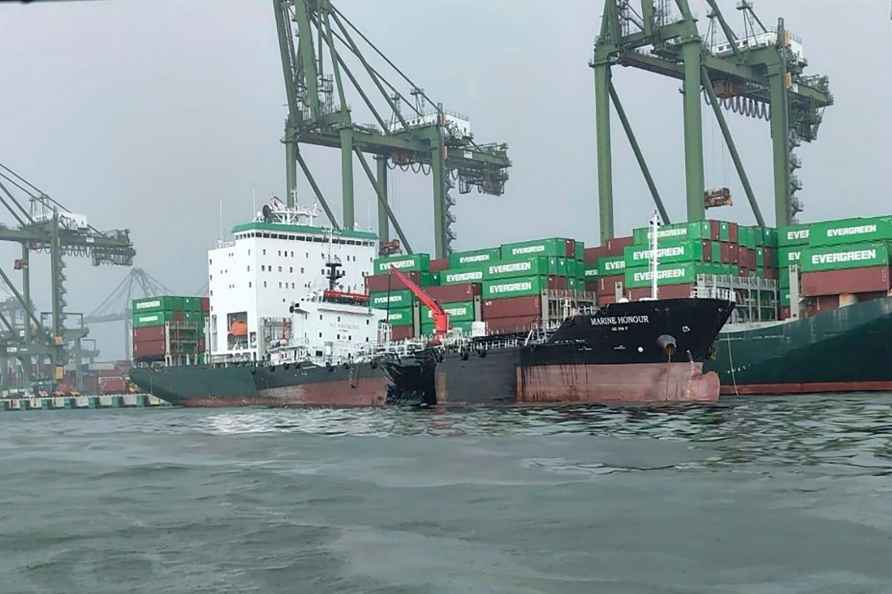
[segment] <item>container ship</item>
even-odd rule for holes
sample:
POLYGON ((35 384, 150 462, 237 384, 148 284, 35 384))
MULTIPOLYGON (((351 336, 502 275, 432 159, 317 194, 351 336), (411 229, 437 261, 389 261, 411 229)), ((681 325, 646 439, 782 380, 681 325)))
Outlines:
MULTIPOLYGON (((653 290, 652 253, 661 263, 656 277, 661 299, 732 299, 736 305, 703 362, 703 370, 719 374, 722 394, 781 394, 892 389, 892 375, 885 364, 892 352, 890 280, 890 216, 797 225, 775 229, 715 220, 664 226, 658 230, 656 249, 650 228, 636 228, 631 236, 612 239, 602 246, 587 248, 569 239, 554 239, 455 253, 446 261, 427 261, 419 257, 394 259, 423 282, 430 275, 439 276, 440 285, 425 289, 445 306, 460 302, 464 313, 473 305, 478 329, 467 346, 430 355, 412 353, 389 365, 395 382, 406 394, 427 402, 513 402, 519 389, 518 371, 524 364, 521 354, 535 330, 554 330, 567 306, 580 309, 596 304, 601 308, 647 299, 653 290), (569 269, 569 253, 576 262, 575 278, 549 273, 569 269), (542 271, 534 279, 519 276, 532 271, 542 271), (556 286, 575 286, 577 290, 561 292, 556 286), (521 255, 527 249, 542 256, 521 255)), ((373 287, 400 286, 398 281, 381 274, 366 280, 373 287)), ((431 335, 431 325, 415 328, 415 335, 431 335)))

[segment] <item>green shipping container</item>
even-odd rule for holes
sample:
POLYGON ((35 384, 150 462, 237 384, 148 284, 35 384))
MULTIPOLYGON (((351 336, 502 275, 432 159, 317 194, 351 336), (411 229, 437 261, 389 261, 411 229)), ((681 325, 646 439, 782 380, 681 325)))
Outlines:
POLYGON ((193 297, 173 296, 160 296, 132 300, 131 310, 134 315, 138 313, 161 311, 201 311, 201 303, 200 298, 193 297), (194 304, 187 307, 187 300, 193 300, 194 304))
POLYGON ((538 295, 547 289, 548 285, 548 277, 542 276, 533 276, 529 277, 519 277, 510 279, 489 281, 483 283, 483 299, 489 299, 507 298, 538 295))
POLYGON ((570 257, 575 257, 575 241, 563 238, 547 238, 549 239, 506 244, 501 245, 501 251, 502 259, 510 259, 523 258, 533 256, 557 257, 561 258, 570 257), (571 246, 572 254, 568 254, 568 246, 571 246))
POLYGON ((556 262, 560 259, 556 258, 532 257, 529 257, 520 259, 501 261, 489 264, 484 267, 484 280, 492 280, 522 276, 538 276, 552 274, 556 274, 552 269, 557 267, 556 262))
POLYGON ((398 290, 387 292, 371 292, 369 296, 370 307, 378 309, 399 309, 411 307, 415 301, 414 296, 410 290, 398 290))
MULTIPOLYGON (((691 240, 707 240, 711 239, 711 227, 709 222, 705 221, 667 225, 660 227, 658 233, 658 242, 661 244, 665 242, 675 242, 691 240)), ((640 245, 649 245, 650 241, 650 227, 641 227, 633 230, 634 243, 640 245)))
POLYGON ((799 265, 801 254, 804 248, 799 246, 794 246, 790 247, 778 248, 778 263, 780 268, 786 268, 792 265, 799 265))
POLYGON ((756 237, 757 235, 761 236, 761 231, 756 226, 756 228, 748 226, 741 226, 738 230, 738 244, 749 249, 754 249, 758 246, 756 237))
POLYGON ((777 230, 777 242, 779 247, 785 247, 806 245, 810 242, 811 225, 802 224, 797 225, 782 227, 777 230))
POLYGON ((810 247, 829 246, 836 246, 844 244, 883 241, 892 241, 892 219, 884 217, 876 217, 874 218, 863 218, 817 223, 812 225, 809 243, 810 247))
POLYGON ((136 313, 132 316, 132 326, 135 328, 162 326, 166 323, 174 321, 174 312, 170 311, 154 311, 156 312, 136 313))
MULTIPOLYGON (((451 318, 449 322, 451 328, 454 329, 461 330, 464 335, 471 335, 473 321, 453 321, 451 318)), ((425 336, 432 336, 435 332, 435 328, 432 321, 425 321, 421 326, 421 334, 425 336)))
POLYGON ((421 278, 422 283, 422 287, 440 286, 440 272, 426 273, 422 273, 421 278))
MULTIPOLYGON (((472 321, 476 319, 474 301, 468 301, 466 302, 459 302, 442 304, 444 311, 448 314, 450 322, 472 321)), ((422 322, 424 324, 433 322, 433 316, 431 310, 426 307, 423 307, 422 322)))
POLYGON ((888 244, 881 242, 868 243, 808 248, 801 253, 801 264, 803 272, 811 272, 881 266, 887 266, 890 260, 888 244))
POLYGON ((455 252, 449 256, 449 267, 452 269, 467 267, 476 267, 494 262, 501 259, 501 250, 498 248, 483 249, 470 251, 455 252))
POLYGON ((579 262, 584 262, 584 256, 585 246, 584 242, 579 241, 575 241, 575 260, 579 262))
POLYGON ((719 222, 719 240, 723 242, 730 242, 730 224, 727 222, 719 222))
POLYGON ((376 275, 388 273, 392 267, 397 269, 402 272, 429 272, 430 258, 429 254, 417 253, 419 254, 385 257, 375 259, 373 268, 376 275))
MULTIPOLYGON (((659 262, 668 264, 681 262, 704 261, 707 255, 712 258, 714 250, 711 244, 709 254, 704 253, 703 241, 686 241, 661 244, 657 250, 659 262)), ((627 268, 639 267, 649 265, 652 258, 652 251, 650 247, 646 246, 633 245, 625 248, 624 253, 624 259, 627 268)), ((720 244, 714 244, 720 248, 720 244)))
POLYGON ((594 268, 585 268, 584 275, 585 279, 590 281, 596 279, 600 276, 599 273, 599 269, 596 265, 594 268))
POLYGON ((625 259, 621 255, 616 257, 603 257, 598 260, 598 276, 614 276, 623 274, 626 268, 625 259))
POLYGON ((789 268, 780 268, 778 276, 778 287, 782 289, 790 289, 790 279, 789 268))
POLYGON ((756 228, 761 232, 762 244, 765 247, 777 248, 779 244, 779 236, 777 228, 765 227, 763 228, 756 228))
POLYGON ((452 269, 441 271, 440 276, 440 284, 444 286, 448 285, 472 283, 479 283, 483 282, 485 276, 483 267, 468 267, 460 269, 452 269))
POLYGON ((389 321, 390 325, 395 327, 400 326, 412 326, 414 323, 413 308, 405 308, 401 309, 389 310, 388 317, 384 320, 389 321))
MULTIPOLYGON (((720 275, 737 273, 736 266, 711 263, 688 262, 662 266, 658 270, 658 286, 664 286, 695 283, 699 274, 713 274, 720 275)), ((625 288, 643 288, 651 286, 652 273, 648 267, 630 268, 625 271, 625 288)))

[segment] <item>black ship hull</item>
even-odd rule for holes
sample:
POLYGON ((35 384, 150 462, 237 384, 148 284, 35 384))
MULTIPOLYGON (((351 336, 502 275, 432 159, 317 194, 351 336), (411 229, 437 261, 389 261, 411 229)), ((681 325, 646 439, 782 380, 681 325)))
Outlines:
POLYGON ((569 402, 712 401, 719 397, 719 381, 716 373, 703 374, 703 364, 710 354, 716 337, 733 310, 733 303, 712 299, 680 299, 622 303, 603 307, 593 314, 579 315, 567 320, 545 343, 499 349, 476 346, 465 352, 440 355, 433 349, 417 354, 410 363, 400 362, 385 365, 397 390, 423 391, 426 400, 439 403, 569 402))

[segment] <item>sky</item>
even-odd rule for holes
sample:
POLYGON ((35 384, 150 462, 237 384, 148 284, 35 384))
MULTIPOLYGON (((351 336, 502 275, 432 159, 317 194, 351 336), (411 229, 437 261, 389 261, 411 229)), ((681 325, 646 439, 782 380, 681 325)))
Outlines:
MULTIPOLYGON (((100 229, 129 228, 137 251, 136 263, 176 293, 194 294, 206 284, 206 251, 233 226, 252 218, 254 207, 273 194, 284 194, 284 150, 280 142, 286 110, 279 50, 270 0, 113 0, 92 2, 0 3, 0 60, 4 82, 0 96, 0 160, 100 229)), ((560 0, 548 3, 531 0, 339 0, 336 5, 433 99, 470 118, 477 142, 507 142, 513 165, 504 196, 458 195, 455 249, 468 249, 535 237, 568 236, 593 244, 598 240, 593 75, 588 65, 603 3, 598 0, 560 0)), ((804 221, 889 213, 888 185, 892 41, 892 24, 887 0, 774 0, 755 3, 766 24, 784 16, 787 28, 803 39, 811 73, 829 74, 837 104, 827 110, 818 141, 801 149, 804 221)), ((613 78, 669 211, 676 220, 684 217, 682 105, 678 82, 618 67, 613 78)), ((619 235, 646 223, 653 203, 615 115, 613 131, 616 228, 619 235)), ((391 203, 417 252, 433 250, 433 214, 430 177, 401 173, 390 178, 391 203)), ((764 213, 773 219, 770 136, 767 123, 727 116, 764 213)), ((704 106, 707 186, 728 186, 737 197, 735 207, 709 214, 751 225, 754 220, 715 122, 704 106)), ((68 311, 91 312, 128 272, 124 268, 100 267, 68 258, 68 311)), ((339 214, 340 162, 337 150, 311 148, 304 151, 322 189, 339 214)), ((358 225, 376 226, 374 195, 357 164, 355 175, 358 225)), ((107 326, 93 328, 106 360, 123 355, 122 329, 107 326)), ((48 308, 48 257, 37 256, 32 270, 34 298, 40 308, 48 308)), ((18 248, 0 245, 0 266, 9 271, 18 248)), ((731 0, 719 0, 734 27, 742 25, 731 0)), ((305 183, 298 198, 308 204, 313 200, 305 183)), ((691 2, 698 15, 706 15, 703 1, 691 2)))

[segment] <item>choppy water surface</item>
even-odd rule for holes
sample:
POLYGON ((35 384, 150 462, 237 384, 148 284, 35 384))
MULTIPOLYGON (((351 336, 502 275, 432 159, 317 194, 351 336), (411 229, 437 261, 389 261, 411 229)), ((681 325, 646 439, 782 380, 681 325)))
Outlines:
POLYGON ((847 592, 892 592, 892 395, 731 400, 714 407, 613 409, 600 407, 443 410, 161 410, 0 413, 0 592, 305 592, 454 593, 847 592))

